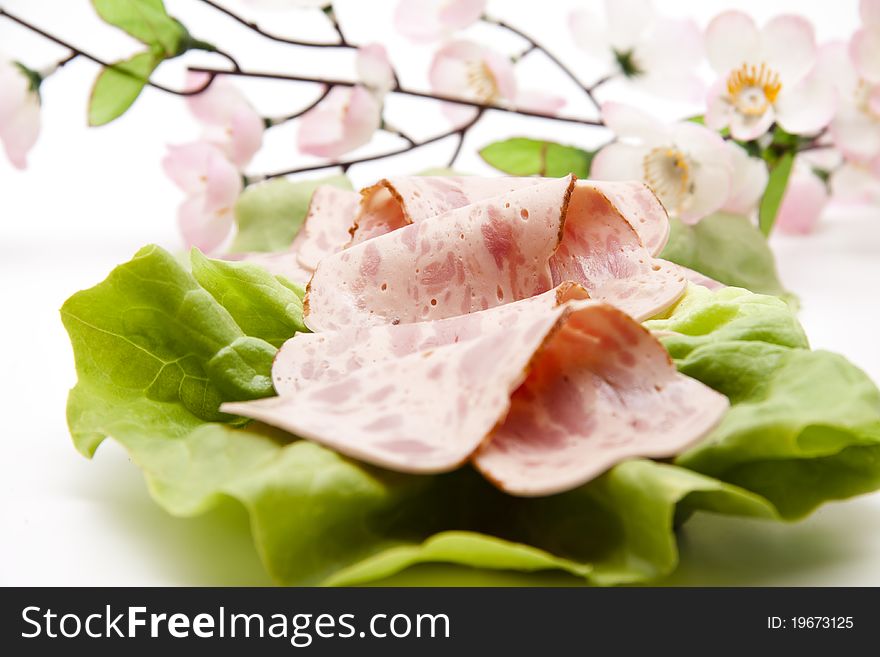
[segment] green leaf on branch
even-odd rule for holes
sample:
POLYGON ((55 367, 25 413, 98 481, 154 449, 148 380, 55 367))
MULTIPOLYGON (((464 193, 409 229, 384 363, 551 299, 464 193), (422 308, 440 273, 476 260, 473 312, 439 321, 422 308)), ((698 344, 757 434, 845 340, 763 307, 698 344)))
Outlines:
POLYGON ((139 95, 148 81, 151 74, 162 60, 162 54, 152 50, 137 54, 127 60, 116 63, 102 71, 98 76, 93 87, 89 104, 89 126, 99 126, 111 122, 126 112, 139 95))
POLYGON ((353 187, 346 176, 335 176, 323 179, 295 182, 280 177, 248 187, 239 198, 235 206, 235 215, 238 231, 231 248, 232 252, 263 251, 280 251, 289 246, 304 221, 312 194, 319 185, 327 184, 349 190, 353 187))
POLYGON ((774 257, 764 237, 747 217, 731 214, 717 213, 703 219, 695 225, 687 225, 677 219, 672 219, 670 237, 661 257, 699 272, 727 285, 746 288, 754 292, 793 299, 792 295, 784 289, 778 277, 774 257))
POLYGON ((518 137, 493 143, 483 148, 480 152, 481 157, 490 165, 507 174, 519 176, 529 176, 533 175, 559 177, 573 173, 579 177, 586 178, 589 174, 590 167, 594 153, 576 147, 563 145, 554 142, 518 137))
POLYGON ((91 0, 95 10, 104 21, 119 28, 146 45, 160 49, 165 59, 182 53, 186 48, 189 37, 187 30, 180 22, 169 16, 164 6, 163 0, 91 0))
POLYGON ((764 235, 769 235, 775 222, 794 163, 794 154, 788 151, 779 158, 770 170, 768 183, 761 201, 759 209, 759 224, 761 231, 764 235))

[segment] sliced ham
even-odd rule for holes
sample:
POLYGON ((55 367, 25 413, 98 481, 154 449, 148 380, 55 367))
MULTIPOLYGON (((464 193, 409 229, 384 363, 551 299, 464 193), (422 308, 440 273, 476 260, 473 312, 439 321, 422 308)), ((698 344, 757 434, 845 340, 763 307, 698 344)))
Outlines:
POLYGON ((227 258, 258 264, 274 274, 284 276, 290 280, 303 286, 307 284, 320 260, 343 249, 351 237, 349 231, 353 224, 358 205, 359 195, 355 192, 328 185, 320 185, 313 193, 304 222, 288 249, 283 252, 230 254, 227 258))
POLYGON ((353 326, 408 323, 441 319, 486 309, 540 294, 569 279, 584 286, 592 298, 614 304, 640 320, 664 310, 683 294, 687 281, 667 262, 653 259, 630 224, 597 185, 568 178, 544 179, 501 196, 496 196, 397 229, 352 246, 321 261, 311 281, 306 301, 306 323, 314 332, 353 326))
POLYGON ((272 371, 274 387, 279 395, 289 395, 314 384, 336 381, 358 369, 371 366, 416 352, 475 339, 488 334, 496 334, 527 321, 567 301, 587 299, 589 295, 582 286, 568 281, 547 292, 513 303, 495 307, 488 310, 431 322, 408 324, 373 326, 359 326, 318 333, 299 333, 284 343, 276 356, 272 371))
MULTIPOLYGON (((277 381, 291 366, 298 376, 295 393, 249 402, 223 404, 222 410, 260 420, 375 465, 415 474, 450 471, 474 456, 476 466, 501 489, 517 495, 546 495, 579 486, 621 460, 637 456, 668 456, 687 448, 711 429, 725 411, 726 399, 700 383, 677 373, 662 346, 631 318, 607 304, 586 300, 557 303, 551 294, 538 301, 520 302, 523 311, 501 311, 484 315, 483 334, 431 348, 417 347, 398 357, 385 358, 388 345, 407 344, 407 339, 387 335, 412 330, 413 326, 389 325, 366 330, 384 335, 383 340, 367 334, 365 344, 343 340, 335 345, 340 359, 360 353, 365 345, 382 352, 380 359, 336 376, 302 377, 303 366, 290 355, 279 359, 272 371, 277 381), (505 327, 504 317, 515 319, 505 327)), ((450 320, 446 332, 466 334, 469 329, 451 325, 474 321, 466 316, 450 320)), ((306 361, 311 357, 305 347, 292 352, 306 361)), ((562 294, 579 293, 569 286, 562 294)))
POLYGON ((620 312, 573 313, 546 345, 521 386, 513 394, 508 415, 473 457, 474 465, 495 485, 511 494, 523 496, 549 495, 569 490, 589 481, 621 461, 637 457, 661 458, 676 455, 706 435, 718 422, 728 407, 727 398, 699 382, 678 373, 663 346, 644 329, 620 312))
MULTIPOLYGON (((361 191, 362 197, 356 223, 352 230, 352 244, 356 244, 414 223, 497 196, 502 196, 529 186, 546 183, 549 179, 532 177, 525 178, 507 177, 490 178, 470 177, 415 177, 387 178, 361 191)), ((670 227, 665 209, 648 187, 639 181, 617 182, 597 182, 583 181, 580 185, 590 185, 605 196, 636 232, 651 255, 658 255, 668 240, 670 227)))

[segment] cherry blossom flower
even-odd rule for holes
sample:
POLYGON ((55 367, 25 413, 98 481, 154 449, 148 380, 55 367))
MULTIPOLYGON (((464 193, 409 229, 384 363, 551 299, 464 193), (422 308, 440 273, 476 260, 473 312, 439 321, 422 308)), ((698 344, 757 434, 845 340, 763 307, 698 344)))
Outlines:
POLYGON ((769 174, 766 162, 762 159, 749 156, 743 148, 732 142, 725 142, 729 157, 732 172, 729 196, 720 209, 730 213, 748 216, 755 211, 767 185, 769 174))
POLYGON ((865 164, 854 162, 847 162, 832 173, 829 181, 834 199, 854 203, 880 203, 880 156, 870 164, 865 164))
POLYGON ((776 229, 789 234, 808 234, 814 230, 821 214, 828 203, 830 197, 825 182, 814 173, 810 166, 798 158, 795 164, 789 179, 774 225, 776 229))
POLYGON ((396 9, 394 17, 394 25, 398 32, 416 41, 434 40, 448 36, 457 30, 465 28, 479 19, 485 8, 486 0, 401 0, 396 9))
POLYGON ((188 197, 180 206, 178 213, 179 226, 187 246, 194 246, 206 252, 215 251, 229 235, 233 224, 233 208, 244 184, 238 170, 218 147, 207 142, 194 142, 189 144, 169 146, 168 153, 162 162, 165 172, 188 197))
POLYGON ((870 83, 876 84, 880 83, 880 0, 860 0, 860 13, 864 27, 854 34, 850 43, 850 52, 858 72, 863 79, 870 83))
POLYGON ((362 86, 356 86, 352 88, 338 87, 333 88, 325 99, 301 118, 298 133, 298 147, 301 152, 327 158, 334 159, 369 142, 373 134, 381 126, 381 107, 375 96, 362 86))
POLYGON ((830 125, 830 132, 835 146, 851 159, 866 161, 880 153, 880 84, 872 84, 859 76, 854 67, 847 44, 839 41, 824 45, 820 50, 817 65, 817 73, 836 87, 839 98, 838 109, 830 125))
POLYGON ((571 30, 575 41, 601 68, 605 74, 617 74, 625 76, 631 83, 655 94, 673 98, 697 101, 704 95, 704 86, 696 72, 703 58, 702 35, 696 23, 690 20, 674 20, 656 16, 649 0, 605 0, 605 20, 589 10, 575 10, 570 17, 571 30))
POLYGON ((608 180, 641 179, 649 185, 670 213, 691 224, 719 209, 730 195, 732 174, 731 154, 723 139, 716 133, 692 122, 665 124, 636 109, 619 103, 607 102, 602 105, 602 116, 606 124, 620 139, 604 147, 597 153, 592 163, 591 177, 608 180))
POLYGON ((802 17, 787 15, 774 17, 760 31, 750 16, 738 11, 728 11, 711 20, 706 32, 706 49, 710 63, 720 77, 709 91, 705 123, 716 131, 728 126, 733 137, 742 140, 752 140, 764 134, 775 121, 786 131, 797 134, 812 134, 818 132, 831 121, 836 105, 836 96, 833 88, 822 76, 812 74, 817 55, 813 27, 802 17))
POLYGON ((27 154, 38 138, 40 129, 40 100, 38 90, 38 78, 32 75, 20 65, 0 55, 0 138, 10 162, 18 169, 25 169, 27 164, 27 154))
MULTIPOLYGON (((261 116, 257 113, 239 90, 230 81, 223 77, 217 77, 204 92, 187 97, 187 101, 190 111, 204 126, 203 139, 215 145, 222 150, 233 163, 241 169, 247 165, 261 146, 265 125, 261 116)), ((188 88, 201 88, 207 80, 206 74, 192 73, 188 77, 188 88)))
POLYGON ((358 76, 363 85, 381 97, 395 86, 395 75, 385 48, 381 44, 373 43, 360 46, 357 52, 356 65, 358 76))

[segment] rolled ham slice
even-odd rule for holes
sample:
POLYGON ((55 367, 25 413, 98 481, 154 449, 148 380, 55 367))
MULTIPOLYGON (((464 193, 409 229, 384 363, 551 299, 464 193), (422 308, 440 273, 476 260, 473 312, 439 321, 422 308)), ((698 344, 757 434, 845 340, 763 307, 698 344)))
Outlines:
MULTIPOLYGON (((566 301, 558 305, 549 296, 517 313, 499 312, 483 323, 484 334, 374 362, 336 376, 304 379, 301 365, 295 393, 256 401, 224 404, 221 410, 263 421, 371 464, 409 473, 433 473, 453 470, 470 459, 499 488, 517 495, 546 495, 579 486, 619 461, 636 456, 671 456, 694 443, 713 427, 726 409, 726 399, 702 384, 677 373, 662 346, 631 318, 609 305, 587 300, 566 301), (517 318, 507 326, 489 327, 504 323, 503 317, 517 318)), ((373 348, 407 342, 392 335, 382 340, 368 334, 365 343, 337 343, 340 359, 360 353, 366 344, 373 348)), ((370 328, 369 332, 388 334, 412 330, 412 326, 390 325, 370 328)), ((291 366, 291 357, 278 359, 272 373, 276 380, 291 366)), ((307 348, 295 352, 307 361, 307 348)), ((472 319, 461 317, 449 321, 467 323, 472 319)))
POLYGON ((597 185, 569 178, 545 179, 502 196, 493 197, 397 229, 352 246, 321 261, 309 285, 305 308, 306 323, 312 331, 327 331, 349 326, 410 323, 446 318, 483 310, 540 294, 568 279, 585 286, 591 298, 614 304, 640 320, 666 309, 685 292, 686 280, 667 262, 653 259, 630 224, 597 185))
MULTIPOLYGON (((549 179, 532 177, 502 177, 492 178, 470 177, 398 177, 384 180, 361 191, 362 198, 356 222, 352 230, 352 245, 414 223, 497 196, 502 196, 525 187, 546 183, 549 179)), ((606 197, 633 228, 651 255, 658 255, 667 242, 670 229, 667 213, 657 198, 646 185, 638 181, 616 182, 583 181, 581 185, 590 185, 606 197)))
POLYGON ((321 185, 316 188, 312 196, 304 223, 287 250, 275 253, 254 253, 233 254, 225 257, 261 265, 271 273, 284 276, 290 280, 303 286, 307 284, 320 260, 343 249, 350 239, 350 232, 358 207, 359 195, 355 192, 328 185, 321 185))

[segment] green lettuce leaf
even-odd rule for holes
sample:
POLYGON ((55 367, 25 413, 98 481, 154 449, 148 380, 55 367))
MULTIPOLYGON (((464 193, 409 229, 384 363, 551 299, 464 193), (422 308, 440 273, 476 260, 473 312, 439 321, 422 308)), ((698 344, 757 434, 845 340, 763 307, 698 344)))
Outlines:
POLYGON ((670 312, 646 324, 662 337, 680 369, 730 396, 732 409, 709 438, 672 464, 641 460, 626 461, 579 489, 543 498, 516 498, 500 492, 469 467, 437 476, 404 475, 364 465, 308 441, 217 413, 219 402, 273 394, 267 377, 274 348, 267 340, 296 330, 296 302, 275 284, 273 278, 252 268, 215 262, 194 253, 194 277, 158 247, 147 247, 96 287, 73 295, 61 311, 73 344, 79 381, 69 397, 68 419, 77 447, 89 455, 108 434, 121 443, 144 471, 152 496, 171 514, 186 516, 203 512, 223 500, 235 499, 249 511, 255 546, 272 577, 284 584, 361 584, 383 580, 419 564, 445 564, 488 571, 532 573, 532 583, 547 582, 536 572, 564 572, 584 583, 607 585, 650 581, 670 573, 679 561, 674 528, 698 511, 776 519, 800 516, 820 503, 876 488, 880 483, 880 397, 865 375, 838 356, 808 350, 803 332, 787 306, 777 298, 731 289, 712 292, 694 286, 670 312))
POLYGON ((717 213, 703 219, 695 225, 688 225, 675 218, 671 219, 671 232, 669 240, 660 257, 695 270, 727 285, 745 288, 753 292, 778 296, 788 299, 792 297, 782 285, 777 274, 774 256, 761 232, 746 217, 723 213, 717 213))
POLYGON ((594 152, 586 151, 582 149, 553 142, 521 137, 515 137, 487 145, 479 153, 488 164, 505 173, 518 176, 537 176, 560 177, 572 173, 581 178, 588 178, 594 152))
POLYGON ((304 221, 312 194, 317 186, 326 184, 350 190, 352 186, 347 177, 341 175, 318 180, 293 182, 284 178, 277 178, 247 187, 236 202, 235 213, 237 233, 230 250, 236 252, 259 251, 281 251, 289 246, 304 221))
POLYGON ((195 249, 191 253, 193 275, 200 285, 206 290, 227 310, 244 333, 262 339, 278 348, 296 332, 307 332, 302 317, 303 311, 302 298, 292 289, 262 268, 246 262, 233 262, 209 259, 195 249))

